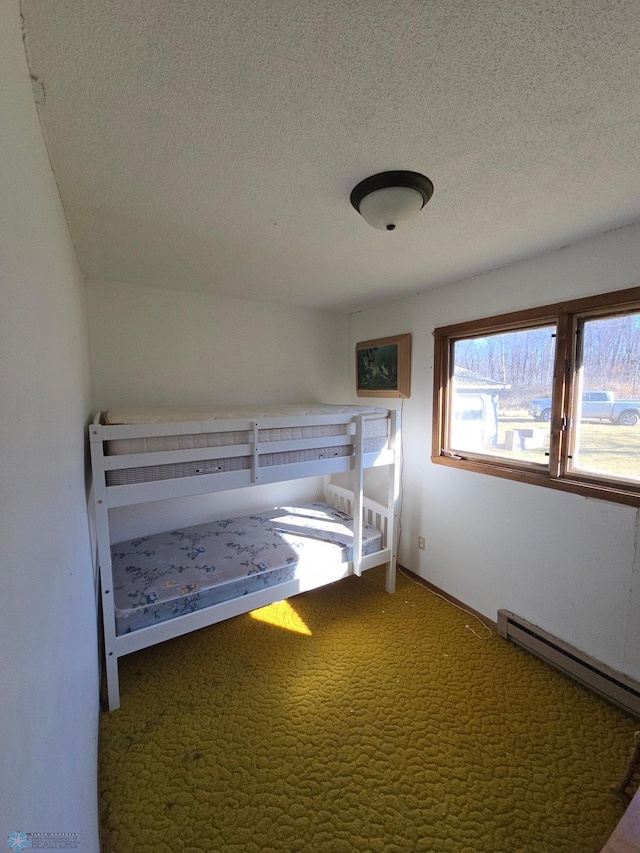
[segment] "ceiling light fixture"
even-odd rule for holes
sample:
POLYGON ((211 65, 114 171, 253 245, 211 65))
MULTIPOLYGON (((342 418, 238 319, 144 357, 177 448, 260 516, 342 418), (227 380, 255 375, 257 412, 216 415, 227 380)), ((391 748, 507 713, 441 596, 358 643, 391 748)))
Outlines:
POLYGON ((353 206, 372 227, 381 230, 392 231, 414 218, 431 198, 434 188, 430 179, 419 173, 408 171, 389 171, 374 175, 360 182, 351 192, 350 199, 353 206))

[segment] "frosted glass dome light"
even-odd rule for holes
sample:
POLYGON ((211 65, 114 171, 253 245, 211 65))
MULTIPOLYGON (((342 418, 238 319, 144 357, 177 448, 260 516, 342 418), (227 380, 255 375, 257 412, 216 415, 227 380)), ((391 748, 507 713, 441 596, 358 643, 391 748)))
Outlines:
POLYGON ((413 219, 430 199, 433 193, 433 185, 430 179, 418 173, 406 171, 391 171, 375 175, 360 182, 353 190, 350 197, 352 205, 372 227, 381 230, 392 231, 413 219))

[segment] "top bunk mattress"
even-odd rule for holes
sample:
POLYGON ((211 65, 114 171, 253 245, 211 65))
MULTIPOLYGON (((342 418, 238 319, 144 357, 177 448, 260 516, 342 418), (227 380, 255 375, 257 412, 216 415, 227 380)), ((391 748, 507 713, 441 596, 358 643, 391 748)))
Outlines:
MULTIPOLYGON (((206 409, 194 408, 121 408, 104 411, 101 419, 105 425, 133 425, 205 422, 208 430, 190 434, 169 435, 114 439, 105 442, 106 455, 122 455, 248 445, 253 433, 247 429, 215 429, 215 421, 240 420, 262 420, 257 438, 260 442, 269 443, 271 452, 261 454, 259 463, 261 467, 319 460, 331 456, 348 456, 353 454, 353 444, 323 446, 317 439, 348 435, 349 424, 344 423, 326 423, 327 416, 364 416, 364 453, 377 453, 385 447, 388 436, 388 410, 378 407, 355 405, 300 405, 242 406, 206 409), (278 442, 288 442, 306 439, 314 440, 308 448, 279 451, 278 442), (293 426, 269 426, 264 420, 293 418, 300 422, 293 426)), ((190 476, 195 473, 213 473, 243 470, 251 467, 252 457, 244 452, 236 456, 227 454, 201 461, 126 468, 106 472, 108 486, 190 476)))

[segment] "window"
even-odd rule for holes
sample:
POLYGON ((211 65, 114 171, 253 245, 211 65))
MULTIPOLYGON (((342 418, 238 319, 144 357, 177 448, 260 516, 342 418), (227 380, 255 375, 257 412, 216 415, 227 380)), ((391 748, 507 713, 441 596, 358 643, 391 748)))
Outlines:
POLYGON ((640 288, 633 289, 443 328, 435 329, 434 410, 432 462, 640 506, 640 288))

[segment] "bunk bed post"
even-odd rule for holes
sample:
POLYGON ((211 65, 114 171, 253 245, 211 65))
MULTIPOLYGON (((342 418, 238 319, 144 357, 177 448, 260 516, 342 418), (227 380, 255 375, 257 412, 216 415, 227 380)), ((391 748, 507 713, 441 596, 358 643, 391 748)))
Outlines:
POLYGON ((259 461, 260 448, 259 443, 259 421, 253 421, 251 425, 252 462, 252 483, 258 483, 260 475, 259 466, 260 462, 259 461))
POLYGON ((385 589, 389 593, 394 593, 396 586, 397 540, 397 522, 400 479, 400 469, 399 448, 401 424, 400 419, 400 411, 390 411, 390 422, 389 443, 393 453, 394 460, 392 465, 388 483, 389 488, 387 505, 391 510, 388 521, 387 534, 387 545, 391 550, 390 560, 387 565, 385 589))
POLYGON ((113 583, 105 473, 102 428, 99 422, 99 412, 90 427, 90 446, 93 476, 93 485, 94 505, 98 551, 98 561, 101 590, 102 617, 104 636, 104 650, 109 710, 115 710, 120 706, 119 695, 118 658, 116 649, 115 616, 113 598, 113 583))
POLYGON ((363 527, 363 482, 364 478, 363 471, 364 437, 364 415, 356 415, 355 420, 356 429, 355 436, 355 451, 353 496, 354 500, 353 509, 353 568, 356 575, 361 576, 362 545, 363 527))

